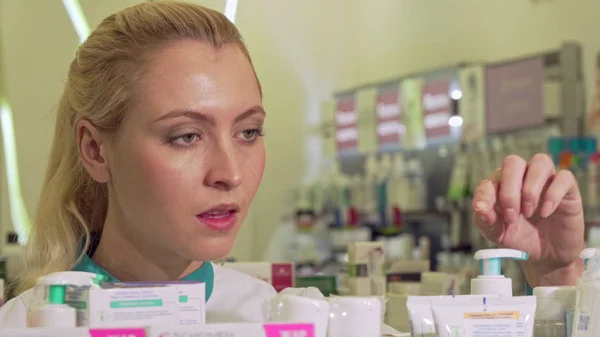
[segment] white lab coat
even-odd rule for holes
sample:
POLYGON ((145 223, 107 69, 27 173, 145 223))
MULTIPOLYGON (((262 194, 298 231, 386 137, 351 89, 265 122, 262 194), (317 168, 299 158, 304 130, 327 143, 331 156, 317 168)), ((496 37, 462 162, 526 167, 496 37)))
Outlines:
MULTIPOLYGON (((214 272, 214 286, 213 291, 206 305, 206 323, 254 322, 263 322, 266 318, 266 313, 264 309, 264 302, 276 294, 275 289, 268 283, 229 268, 213 264, 214 272)), ((28 290, 0 307, 0 328, 25 328, 27 312, 33 298, 33 290, 28 290)), ((384 326, 382 333, 393 333, 394 329, 384 326)))

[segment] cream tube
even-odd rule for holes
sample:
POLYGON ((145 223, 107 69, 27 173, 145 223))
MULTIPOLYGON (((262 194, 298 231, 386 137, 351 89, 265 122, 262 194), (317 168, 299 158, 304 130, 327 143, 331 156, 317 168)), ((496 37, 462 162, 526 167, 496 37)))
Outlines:
POLYGON ((521 297, 485 297, 481 299, 467 299, 460 301, 452 301, 452 299, 435 299, 432 304, 432 310, 438 337, 461 337, 465 336, 492 337, 498 336, 511 337, 533 336, 534 322, 536 307, 536 298, 532 296, 523 296, 521 297))
POLYGON ((486 297, 497 297, 497 295, 460 295, 456 296, 409 296, 406 303, 408 312, 412 336, 427 337, 436 337, 433 313, 432 312, 432 303, 440 300, 449 302, 450 303, 456 303, 464 301, 474 301, 478 303, 482 301, 486 297))

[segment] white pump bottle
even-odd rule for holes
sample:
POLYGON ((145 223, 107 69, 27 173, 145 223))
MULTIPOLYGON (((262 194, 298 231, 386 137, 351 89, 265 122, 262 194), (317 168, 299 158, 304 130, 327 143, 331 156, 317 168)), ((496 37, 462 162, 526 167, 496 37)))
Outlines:
POLYGON ((480 261, 480 276, 471 280, 471 294, 486 295, 496 294, 502 297, 512 297, 512 280, 502 275, 501 262, 503 258, 523 261, 529 258, 528 254, 521 251, 509 249, 485 249, 476 252, 474 258, 480 261))

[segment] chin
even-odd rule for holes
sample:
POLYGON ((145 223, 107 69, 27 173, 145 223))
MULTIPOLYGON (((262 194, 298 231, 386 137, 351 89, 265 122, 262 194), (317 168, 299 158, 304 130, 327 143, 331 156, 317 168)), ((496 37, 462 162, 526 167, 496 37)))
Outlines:
POLYGON ((193 245, 187 247, 184 252, 183 256, 188 256, 195 261, 217 261, 226 258, 231 251, 236 237, 228 238, 230 237, 223 237, 221 238, 214 238, 195 241, 193 245))

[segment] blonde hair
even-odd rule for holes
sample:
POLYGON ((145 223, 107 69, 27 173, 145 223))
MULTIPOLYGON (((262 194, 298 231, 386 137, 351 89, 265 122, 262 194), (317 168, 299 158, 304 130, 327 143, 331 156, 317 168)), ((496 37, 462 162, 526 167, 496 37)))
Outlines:
POLYGON ((108 204, 107 187, 91 179, 81 163, 76 140, 76 126, 79 120, 86 119, 100 129, 108 132, 117 130, 124 115, 131 105, 136 82, 143 66, 148 63, 153 51, 178 40, 187 39, 197 40, 218 48, 230 44, 237 45, 251 61, 243 41, 236 27, 222 13, 197 5, 174 1, 147 2, 127 8, 104 19, 79 48, 70 66, 66 86, 58 107, 54 138, 45 180, 41 193, 37 213, 28 239, 24 261, 24 270, 16 285, 17 294, 33 286, 37 278, 52 272, 70 270, 90 248, 90 234, 101 229, 106 216, 108 204))

